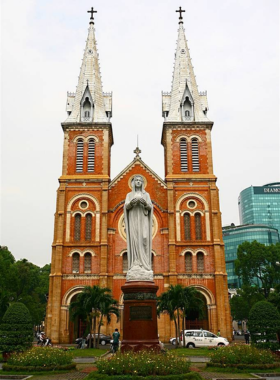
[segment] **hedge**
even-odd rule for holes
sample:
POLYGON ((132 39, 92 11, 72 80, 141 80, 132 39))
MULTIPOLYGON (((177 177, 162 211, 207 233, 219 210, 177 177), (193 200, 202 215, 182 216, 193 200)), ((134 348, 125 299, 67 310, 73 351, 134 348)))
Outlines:
POLYGON ((198 373, 192 372, 186 374, 178 375, 155 376, 153 375, 149 376, 145 376, 121 375, 111 375, 113 376, 108 375, 100 374, 96 372, 92 372, 87 378, 86 376, 86 380, 139 380, 144 380, 142 379, 149 380, 202 380, 202 378, 198 373))
POLYGON ((71 370, 76 369, 76 364, 74 363, 70 363, 72 364, 63 365, 51 366, 45 367, 47 366, 19 366, 7 364, 3 364, 3 371, 10 371, 21 372, 19 371, 25 372, 50 371, 67 370, 71 370))
POLYGON ((206 367, 226 368, 230 368, 243 369, 271 369, 280 368, 280 363, 266 364, 226 364, 212 363, 208 363, 207 362, 206 367))

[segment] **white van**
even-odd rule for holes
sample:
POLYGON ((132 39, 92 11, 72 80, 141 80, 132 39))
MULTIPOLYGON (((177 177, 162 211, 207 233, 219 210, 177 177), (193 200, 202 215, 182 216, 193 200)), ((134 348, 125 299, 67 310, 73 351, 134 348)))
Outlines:
MULTIPOLYGON (((222 337, 218 337, 218 336, 206 330, 201 329, 199 330, 184 330, 185 336, 185 344, 187 348, 203 347, 216 346, 227 346, 229 343, 227 339, 222 337)), ((183 335, 181 335, 181 345, 183 346, 184 342, 183 339, 183 335)))

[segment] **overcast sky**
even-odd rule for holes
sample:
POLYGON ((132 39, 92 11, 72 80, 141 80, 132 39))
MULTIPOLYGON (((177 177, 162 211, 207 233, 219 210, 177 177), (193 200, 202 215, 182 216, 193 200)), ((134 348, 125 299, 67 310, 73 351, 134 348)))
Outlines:
POLYGON ((215 122, 212 132, 214 172, 218 178, 223 225, 239 222, 237 197, 244 188, 279 181, 279 0, 198 0, 194 1, 154 0, 2 0, 2 86, 1 115, 2 137, 1 167, 2 171, 1 245, 7 245, 17 260, 23 258, 41 266, 50 262, 58 181, 62 169, 63 135, 60 123, 66 119, 66 91, 75 91, 88 30, 89 15, 87 11, 92 6, 99 12, 94 16, 104 91, 113 91, 113 116, 112 120, 114 139, 111 175, 112 179, 133 160, 138 134, 142 160, 163 178, 164 169, 163 148, 160 143, 163 120, 161 116, 161 91, 170 91, 178 26, 178 15, 174 12, 180 6, 185 9, 184 24, 199 90, 208 92, 209 118, 215 122))

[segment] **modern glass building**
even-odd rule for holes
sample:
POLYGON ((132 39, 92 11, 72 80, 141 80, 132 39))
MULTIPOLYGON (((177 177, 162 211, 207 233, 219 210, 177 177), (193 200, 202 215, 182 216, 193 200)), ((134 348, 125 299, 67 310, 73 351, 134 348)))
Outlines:
POLYGON ((277 229, 267 226, 258 224, 254 225, 244 225, 236 226, 233 224, 227 227, 223 227, 223 238, 225 245, 225 252, 226 268, 228 276, 228 288, 239 288, 242 284, 239 278, 235 275, 234 266, 234 262, 237 258, 237 250, 239 245, 246 241, 251 242, 255 240, 263 244, 267 245, 274 244, 279 242, 279 234, 277 229))
POLYGON ((240 224, 261 224, 266 225, 270 227, 277 228, 280 233, 280 182, 273 183, 267 184, 263 186, 252 186, 243 190, 240 194, 238 200, 240 220, 240 224))

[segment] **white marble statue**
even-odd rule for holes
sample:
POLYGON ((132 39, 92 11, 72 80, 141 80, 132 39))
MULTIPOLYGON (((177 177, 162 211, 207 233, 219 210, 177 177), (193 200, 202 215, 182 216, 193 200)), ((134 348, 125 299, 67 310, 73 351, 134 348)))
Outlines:
POLYGON ((152 242, 152 222, 153 206, 149 194, 144 189, 144 178, 140 175, 135 175, 132 180, 132 192, 127 194, 124 207, 124 213, 127 241, 128 271, 126 277, 127 281, 153 281, 153 272, 151 268, 152 242))

